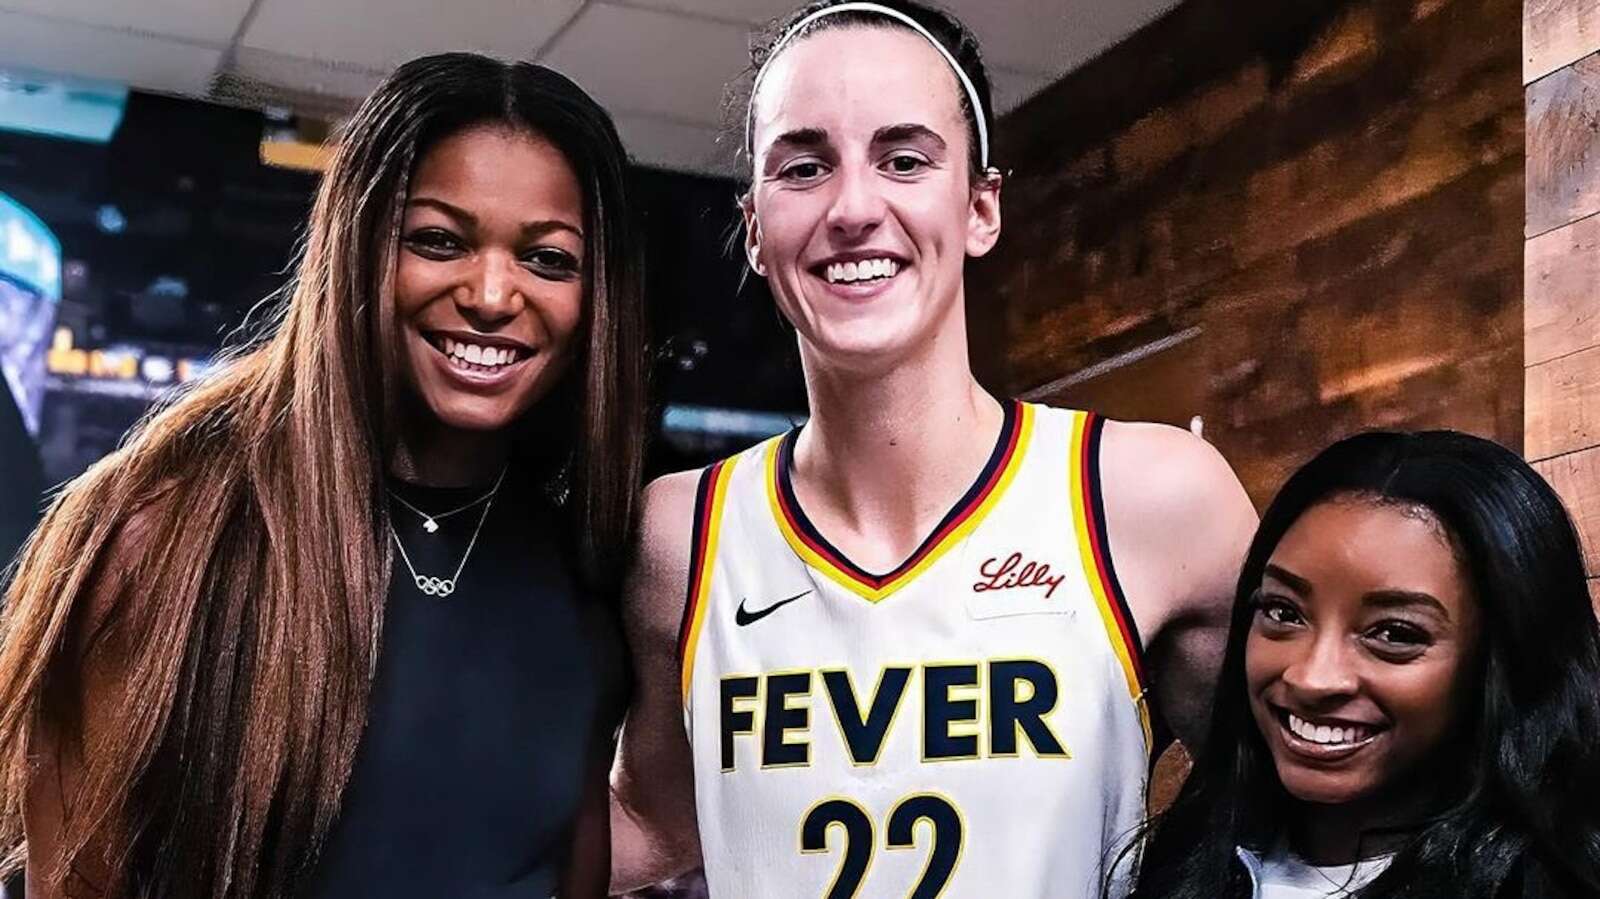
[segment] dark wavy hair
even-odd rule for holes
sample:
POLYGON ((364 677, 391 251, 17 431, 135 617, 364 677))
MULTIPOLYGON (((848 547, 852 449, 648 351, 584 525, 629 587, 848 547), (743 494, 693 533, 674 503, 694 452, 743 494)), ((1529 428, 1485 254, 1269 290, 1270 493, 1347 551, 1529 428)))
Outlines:
MULTIPOLYGON (((974 110, 966 92, 957 84, 955 88, 968 126, 969 150, 969 174, 975 183, 984 176, 980 155, 977 123, 981 117, 991 141, 991 164, 994 156, 993 143, 995 133, 991 86, 976 35, 954 14, 936 6, 911 0, 874 0, 877 4, 906 15, 933 35, 958 63, 975 88, 982 108, 974 110)), ((754 96, 752 92, 755 77, 770 61, 776 45, 798 22, 821 10, 840 5, 849 0, 815 0, 772 22, 751 41, 749 70, 735 87, 735 98, 729 105, 737 110, 744 157, 749 160, 753 152, 749 123, 753 117, 754 96)), ((826 16, 809 25, 784 47, 791 47, 801 38, 829 29, 845 27, 869 27, 911 30, 897 20, 867 11, 849 11, 826 16)))
POLYGON ((1438 778, 1435 806, 1398 832, 1402 844, 1381 877, 1355 894, 1363 899, 1600 897, 1600 631, 1586 586, 1578 536, 1557 495, 1537 473, 1513 453, 1489 441, 1453 431, 1419 433, 1370 432, 1334 443, 1291 477, 1266 512, 1242 569, 1207 742, 1173 806, 1142 829, 1146 842, 1136 899, 1218 899, 1248 895, 1248 877, 1235 859, 1236 846, 1265 852, 1290 829, 1297 804, 1280 783, 1269 750, 1249 710, 1245 674, 1246 641, 1265 566, 1285 533, 1310 507, 1349 497, 1418 510, 1435 519, 1449 534, 1483 620, 1474 702, 1465 705, 1459 750, 1435 756, 1426 777, 1438 778))

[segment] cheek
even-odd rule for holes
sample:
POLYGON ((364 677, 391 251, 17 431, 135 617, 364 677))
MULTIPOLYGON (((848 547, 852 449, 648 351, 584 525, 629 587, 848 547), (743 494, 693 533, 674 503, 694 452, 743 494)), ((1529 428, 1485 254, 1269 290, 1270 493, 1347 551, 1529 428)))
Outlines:
POLYGON ((584 289, 580 284, 562 285, 559 289, 549 291, 539 302, 537 311, 552 344, 570 353, 575 349, 573 343, 582 325, 584 306, 584 289))
POLYGON ((1292 646, 1286 641, 1273 641, 1260 636, 1252 625, 1246 641, 1244 666, 1247 686, 1252 696, 1281 677, 1282 673, 1288 666, 1292 657, 1292 646))
POLYGON ((396 266, 394 292, 394 299, 397 311, 403 316, 415 312, 451 287, 446 265, 421 259, 401 249, 396 266))
POLYGON ((1460 668, 1454 659, 1442 659, 1431 663, 1418 662, 1399 670, 1392 670, 1384 677, 1371 679, 1372 689, 1376 699, 1417 739, 1435 739, 1443 736, 1456 721, 1465 702, 1471 699, 1456 687, 1460 668))
POLYGON ((818 194, 786 194, 767 198, 765 202, 758 204, 755 220, 760 240, 760 256, 770 266, 798 258, 823 217, 822 207, 817 201, 818 194))

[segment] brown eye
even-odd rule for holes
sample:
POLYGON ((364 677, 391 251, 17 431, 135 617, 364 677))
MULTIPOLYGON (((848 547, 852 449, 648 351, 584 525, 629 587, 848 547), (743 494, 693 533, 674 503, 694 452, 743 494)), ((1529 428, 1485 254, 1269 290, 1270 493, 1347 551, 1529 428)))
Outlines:
POLYGON ((552 280, 570 280, 578 276, 580 264, 576 257, 566 251, 551 247, 542 247, 527 253, 522 260, 524 266, 534 273, 552 280))
POLYGON ((1420 628, 1405 622, 1391 621, 1378 624, 1367 632, 1368 636, 1380 642, 1397 646, 1413 647, 1431 645, 1431 636, 1420 628))
POLYGON ((1281 630, 1304 625, 1304 619, 1295 605, 1284 598, 1258 592, 1251 600, 1256 609, 1257 618, 1266 626, 1276 630, 1281 630))
POLYGON ((894 155, 886 161, 885 166, 893 173, 899 175, 908 175, 915 174, 930 166, 928 161, 917 155, 906 153, 894 155))
POLYGON ((463 243, 454 235, 443 229, 435 227, 426 227, 408 233, 401 239, 405 246, 426 258, 441 259, 449 258, 461 252, 464 248, 463 243))
POLYGON ((827 173, 827 167, 818 160, 801 160, 786 166, 780 173, 780 178, 787 181, 803 183, 814 181, 819 179, 827 173))

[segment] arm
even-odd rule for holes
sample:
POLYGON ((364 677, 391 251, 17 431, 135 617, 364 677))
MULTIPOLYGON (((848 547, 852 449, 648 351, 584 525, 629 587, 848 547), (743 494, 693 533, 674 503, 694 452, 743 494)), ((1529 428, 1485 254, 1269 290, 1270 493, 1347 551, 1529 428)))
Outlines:
POLYGON ((677 641, 685 602, 698 472, 684 472, 659 479, 645 488, 638 548, 624 594, 624 622, 636 680, 611 777, 612 893, 626 892, 679 874, 699 864, 700 854, 694 800, 692 759, 684 723, 677 641))
POLYGON ((1193 750, 1203 741, 1209 721, 1211 700, 1224 649, 1229 618, 1240 568, 1258 522, 1254 507, 1226 461, 1211 445, 1184 430, 1162 425, 1109 422, 1103 437, 1101 462, 1109 539, 1121 583, 1144 645, 1155 708, 1176 737, 1193 750))

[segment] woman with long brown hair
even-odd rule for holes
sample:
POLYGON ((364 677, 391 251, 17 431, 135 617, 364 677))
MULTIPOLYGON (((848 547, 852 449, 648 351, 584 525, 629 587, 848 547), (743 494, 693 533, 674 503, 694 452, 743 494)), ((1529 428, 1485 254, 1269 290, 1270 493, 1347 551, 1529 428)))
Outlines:
POLYGON ((146 421, 123 446, 61 492, 25 551, 6 599, 0 655, 0 843, 8 870, 27 863, 29 896, 183 897, 603 895, 606 875, 606 778, 622 668, 608 595, 635 509, 641 452, 644 367, 640 276, 625 204, 625 156, 609 117, 572 82, 544 68, 455 53, 406 63, 350 119, 317 195, 296 276, 268 336, 233 353, 220 371, 146 421))

